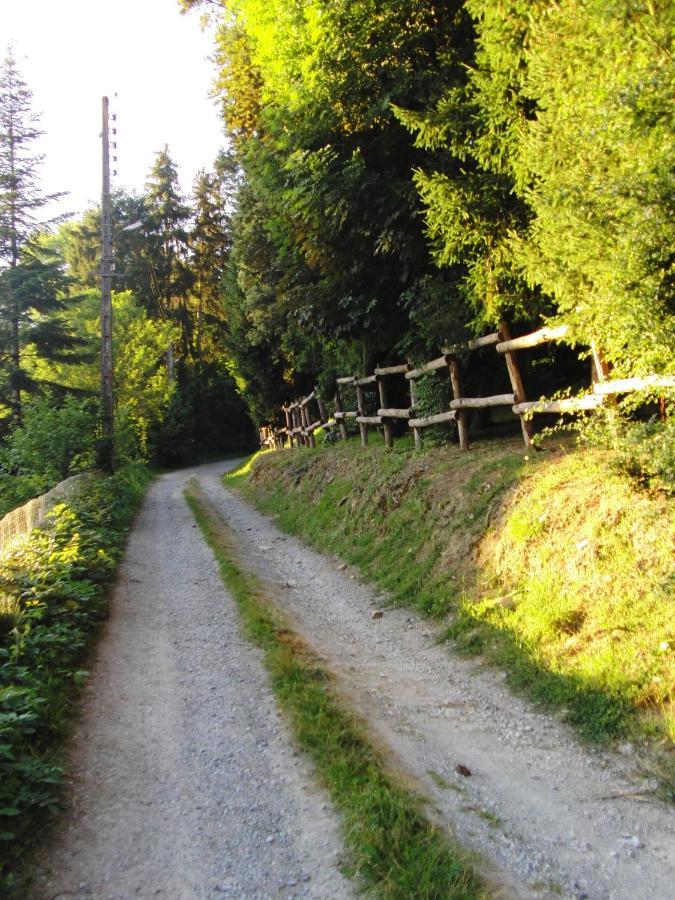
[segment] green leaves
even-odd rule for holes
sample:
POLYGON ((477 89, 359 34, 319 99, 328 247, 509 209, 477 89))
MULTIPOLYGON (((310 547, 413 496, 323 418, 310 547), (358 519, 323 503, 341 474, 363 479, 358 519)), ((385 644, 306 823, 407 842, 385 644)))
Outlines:
POLYGON ((0 584, 18 599, 20 615, 12 633, 0 635, 0 839, 7 845, 0 867, 0 891, 22 853, 30 848, 33 834, 45 813, 57 812, 63 775, 57 743, 66 729, 69 710, 88 673, 80 667, 90 641, 105 611, 105 588, 122 551, 125 534, 149 476, 141 466, 124 470, 111 478, 93 480, 83 495, 54 508, 48 528, 34 531, 26 541, 4 557, 0 566, 0 584))
POLYGON ((570 326, 569 338, 581 344, 600 346, 619 375, 671 371, 675 343, 671 248, 675 237, 672 210, 673 168, 671 10, 664 4, 636 5, 590 1, 553 6, 533 0, 512 0, 498 4, 482 0, 466 0, 476 28, 475 54, 464 87, 448 85, 441 99, 424 110, 396 109, 398 117, 414 134, 418 146, 438 152, 439 164, 419 167, 414 178, 425 207, 427 233, 438 265, 464 268, 461 291, 481 318, 495 323, 503 312, 529 319, 556 311, 570 326))
POLYGON ((539 106, 538 116, 524 123, 515 164, 518 186, 534 213, 529 231, 514 249, 527 278, 554 297, 559 310, 574 327, 576 337, 586 344, 596 340, 620 374, 635 375, 672 369, 675 334, 672 286, 672 246, 675 235, 672 212, 672 161, 675 155, 671 116, 673 99, 672 60, 668 49, 670 12, 660 3, 637 8, 621 2, 601 3, 588 1, 579 5, 561 6, 534 21, 529 42, 527 88, 539 106))
MULTIPOLYGON (((265 418, 283 395, 300 383, 333 380, 337 358, 360 358, 359 366, 385 361, 404 334, 410 332, 411 297, 444 296, 445 308, 463 301, 450 286, 456 280, 434 267, 419 223, 419 204, 412 179, 413 166, 425 157, 392 112, 392 105, 413 107, 440 96, 447 81, 465 81, 464 62, 470 54, 470 27, 460 3, 341 2, 328 4, 308 0, 295 4, 241 0, 228 8, 219 36, 218 53, 226 120, 246 179, 233 220, 234 240, 225 298, 230 328, 237 333, 231 350, 256 412, 265 418), (238 68, 244 46, 249 64, 238 68), (268 375, 257 371, 262 357, 268 375)), ((443 341, 456 315, 435 311, 433 341, 443 341)), ((417 336, 418 348, 427 342, 427 333, 417 336)))

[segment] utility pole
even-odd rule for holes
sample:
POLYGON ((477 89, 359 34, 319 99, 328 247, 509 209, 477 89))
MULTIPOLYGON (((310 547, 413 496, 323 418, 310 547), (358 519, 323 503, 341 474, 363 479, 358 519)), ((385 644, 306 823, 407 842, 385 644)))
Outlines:
POLYGON ((103 432, 100 461, 103 468, 108 471, 112 471, 114 467, 114 421, 112 331, 112 248, 109 137, 109 97, 102 97, 102 193, 101 216, 101 374, 102 428, 103 432))

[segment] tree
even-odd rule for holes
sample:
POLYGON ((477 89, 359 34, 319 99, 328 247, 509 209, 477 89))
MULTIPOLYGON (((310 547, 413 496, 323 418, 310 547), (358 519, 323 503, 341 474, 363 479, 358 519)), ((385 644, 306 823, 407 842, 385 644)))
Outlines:
POLYGON ((38 176, 42 156, 34 152, 34 143, 42 134, 36 125, 36 117, 31 111, 31 93, 19 74, 11 48, 0 69, 0 267, 0 359, 2 363, 1 398, 8 403, 16 423, 21 419, 22 392, 35 390, 37 385, 29 376, 23 363, 23 352, 29 344, 36 355, 55 358, 74 350, 79 342, 68 335, 60 322, 51 316, 63 306, 63 297, 68 285, 60 261, 42 247, 39 238, 46 225, 37 217, 40 211, 59 195, 46 195, 40 191, 38 176))
POLYGON ((438 264, 463 267, 462 289, 481 322, 495 323, 505 313, 536 321, 543 315, 569 324, 568 339, 587 347, 596 345, 619 374, 632 375, 670 371, 675 353, 675 304, 672 249, 675 236, 672 197, 674 146, 672 125, 673 91, 672 64, 673 5, 665 2, 645 3, 628 0, 587 0, 555 5, 542 0, 465 0, 476 30, 476 50, 464 89, 450 89, 423 112, 398 110, 401 118, 416 134, 419 146, 439 152, 439 163, 417 171, 416 182, 425 206, 426 226, 438 264))
MULTIPOLYGON (((179 336, 176 324, 151 318, 130 292, 112 292, 113 328, 116 432, 118 439, 118 457, 133 457, 135 453, 146 458, 153 453, 148 441, 150 432, 161 420, 170 402, 174 386, 168 380, 165 363, 166 347, 179 336)), ((85 292, 81 302, 67 306, 62 315, 67 324, 68 330, 96 349, 96 358, 78 363, 39 359, 28 362, 32 377, 44 383, 57 383, 69 392, 80 393, 92 398, 97 396, 100 388, 100 372, 98 364, 98 349, 100 341, 100 293, 94 289, 85 292)))
POLYGON ((144 246, 146 257, 152 272, 152 289, 159 317, 174 320, 180 327, 179 357, 185 364, 193 354, 193 325, 189 307, 189 297, 193 279, 189 264, 188 226, 191 212, 180 194, 177 170, 166 145, 158 154, 149 176, 145 195, 147 214, 144 246))
POLYGON ((365 368, 407 352, 421 353, 457 336, 458 308, 464 302, 455 287, 456 272, 437 270, 419 223, 420 204, 411 173, 426 157, 391 111, 394 103, 420 108, 441 93, 447 83, 465 80, 465 62, 471 51, 471 28, 460 2, 346 2, 234 0, 224 13, 216 56, 219 66, 217 90, 223 94, 223 114, 247 182, 235 221, 234 250, 237 266, 227 285, 228 322, 238 335, 230 350, 244 371, 249 391, 258 384, 256 409, 265 410, 274 393, 318 377, 330 381, 331 370, 348 359, 365 368), (264 357, 274 361, 276 391, 256 369, 264 357))
POLYGON ((459 288, 477 330, 496 323, 504 314, 511 318, 535 318, 540 311, 538 294, 530 289, 515 263, 512 250, 513 237, 524 232, 531 214, 526 202, 516 190, 514 166, 521 122, 531 113, 531 102, 525 91, 525 47, 529 18, 539 0, 508 0, 497 5, 486 0, 467 0, 465 7, 473 16, 475 31, 474 49, 464 82, 447 83, 439 99, 421 111, 396 107, 397 116, 416 136, 416 145, 430 153, 428 162, 415 171, 415 181, 425 208, 426 233, 437 265, 457 271, 459 288))
POLYGON ((13 51, 10 46, 0 69, 0 258, 6 265, 17 266, 22 250, 44 226, 37 218, 37 213, 62 194, 45 195, 40 191, 38 173, 44 156, 33 151, 33 143, 44 134, 37 126, 38 117, 31 110, 32 94, 18 71, 13 51))
POLYGON ((202 170, 197 176, 194 186, 194 223, 189 238, 191 252, 190 265, 194 281, 193 290, 197 303, 194 350, 196 360, 201 361, 206 353, 212 358, 218 351, 218 330, 224 323, 224 312, 221 293, 221 281, 226 268, 231 248, 231 233, 230 212, 227 207, 223 179, 219 178, 217 172, 209 173, 202 170), (210 337, 213 345, 207 349, 206 345, 210 337))
POLYGON ((558 316, 570 325, 570 337, 585 346, 595 343, 620 376, 675 371, 675 218, 673 204, 675 165, 673 50, 675 7, 664 0, 580 0, 574 3, 558 4, 532 19, 526 55, 527 65, 526 89, 536 105, 536 114, 521 122, 518 150, 514 160, 517 190, 532 209, 532 218, 524 238, 513 245, 516 259, 529 281, 554 298, 558 316))
MULTIPOLYGON (((111 195, 111 214, 114 261, 114 285, 117 290, 130 290, 138 302, 142 304, 150 314, 157 314, 153 291, 152 271, 145 249, 145 229, 124 230, 126 226, 139 221, 145 223, 148 216, 145 197, 117 189, 111 195)), ((79 289, 99 288, 100 282, 101 222, 100 204, 86 211, 79 221, 65 223, 58 229, 57 236, 58 247, 66 262, 68 274, 79 289)))

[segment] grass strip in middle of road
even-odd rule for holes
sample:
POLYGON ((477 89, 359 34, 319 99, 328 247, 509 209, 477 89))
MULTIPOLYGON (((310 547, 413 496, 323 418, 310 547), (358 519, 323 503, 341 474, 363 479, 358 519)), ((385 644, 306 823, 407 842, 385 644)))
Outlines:
POLYGON ((343 705, 322 662, 288 626, 278 608, 270 601, 258 579, 239 564, 228 529, 204 496, 195 480, 190 480, 185 491, 186 499, 219 565, 221 578, 236 602, 248 636, 262 649, 275 693, 289 719, 299 745, 310 756, 342 818, 347 846, 351 850, 353 871, 375 895, 387 898, 480 898, 488 895, 466 857, 421 810, 421 800, 395 780, 351 713, 343 705))

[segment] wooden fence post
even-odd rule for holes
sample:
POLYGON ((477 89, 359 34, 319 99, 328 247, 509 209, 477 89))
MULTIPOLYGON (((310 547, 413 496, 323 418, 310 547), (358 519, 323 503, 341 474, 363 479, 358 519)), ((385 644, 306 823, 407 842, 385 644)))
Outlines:
POLYGON ((303 427, 301 412, 297 403, 294 404, 293 412, 294 428, 296 431, 296 437, 298 441, 298 446, 306 446, 306 440, 301 432, 296 430, 303 427))
POLYGON ((293 448, 293 439, 294 435, 291 434, 293 427, 291 420, 291 415, 289 410, 287 406, 283 406, 282 408, 286 417, 286 433, 288 436, 288 441, 289 447, 293 448))
MULTIPOLYGON (((336 390, 334 399, 334 403, 336 412, 340 413, 344 411, 342 404, 339 387, 336 386, 336 390)), ((342 440, 346 441, 348 436, 345 421, 340 418, 338 425, 340 436, 342 440)))
MULTIPOLYGON (((413 408, 417 406, 417 396, 416 379, 409 379, 410 389, 410 406, 413 408)), ((416 450, 421 450, 422 445, 421 436, 421 429, 415 427, 413 428, 414 438, 414 445, 416 450)))
MULTIPOLYGON (((465 451, 470 449, 467 416, 467 409, 458 409, 456 418, 458 429, 460 448, 465 451)), ((453 396, 455 400, 459 400, 462 396, 459 362, 456 356, 452 355, 449 361, 449 367, 453 396)))
POLYGON ((592 382, 593 384, 605 381, 608 377, 610 372, 610 368, 603 355, 594 342, 591 344, 592 358, 592 382))
MULTIPOLYGON (((362 417, 365 416, 365 410, 363 389, 360 385, 356 385, 357 403, 358 416, 362 417)), ((364 448, 367 444, 368 438, 367 424, 360 422, 358 422, 361 440, 361 444, 364 448)))
MULTIPOLYGON (((379 375, 377 378, 377 383, 379 396, 380 408, 383 409, 388 407, 386 386, 385 383, 384 376, 379 375)), ((388 419, 383 419, 383 426, 385 445, 389 448, 393 447, 393 431, 391 423, 388 419)))
POLYGON ((307 445, 312 448, 316 447, 316 443, 313 432, 310 427, 313 423, 311 422, 308 408, 309 404, 305 403, 301 405, 301 411, 304 422, 304 428, 306 432, 307 445))
POLYGON ((317 405, 319 410, 319 414, 322 424, 325 424, 328 420, 326 412, 325 406, 321 397, 318 392, 318 390, 315 386, 315 393, 317 405))
MULTIPOLYGON (((525 390, 517 361, 515 352, 511 351, 506 351, 504 355, 510 380, 514 395, 516 405, 526 402, 525 390)), ((534 430, 533 422, 522 415, 519 416, 525 445, 527 447, 531 446, 534 430)), ((502 320, 500 324, 499 334, 501 342, 511 340, 511 336, 510 329, 506 321, 502 320)))

